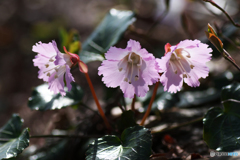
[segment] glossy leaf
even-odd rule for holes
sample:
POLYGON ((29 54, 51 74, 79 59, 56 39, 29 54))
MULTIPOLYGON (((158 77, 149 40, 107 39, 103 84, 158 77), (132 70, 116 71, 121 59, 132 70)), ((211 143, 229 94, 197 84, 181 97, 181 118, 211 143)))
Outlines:
POLYGON ((238 83, 233 83, 233 84, 223 87, 221 95, 224 108, 224 109, 219 108, 217 107, 209 109, 203 120, 204 126, 204 139, 208 145, 211 149, 215 149, 218 151, 233 151, 239 149, 240 149, 240 94, 240 84, 238 83))
POLYGON ((72 83, 72 88, 70 92, 67 92, 67 88, 65 86, 66 96, 62 97, 59 92, 59 94, 55 94, 48 89, 48 85, 47 84, 43 84, 37 87, 32 91, 32 95, 29 99, 28 105, 31 109, 36 110, 44 111, 47 110, 51 110, 60 109, 69 106, 78 104, 81 100, 83 96, 83 92, 81 88, 74 83, 72 83))
POLYGON ((130 24, 131 24, 135 21, 134 14, 132 11, 124 11, 113 9, 112 8, 108 14, 107 14, 103 20, 95 30, 90 36, 83 44, 82 46, 82 50, 79 55, 81 60, 86 63, 90 62, 91 61, 97 61, 97 60, 101 61, 104 60, 103 55, 112 45, 116 44, 130 24))
POLYGON ((0 129, 0 159, 8 159, 14 157, 15 157, 22 152, 25 148, 29 146, 29 134, 28 129, 25 129, 21 134, 21 129, 23 120, 17 115, 15 113, 10 120, 1 128, 0 129))
POLYGON ((151 154, 152 137, 149 130, 143 127, 139 126, 134 126, 136 127, 132 127, 125 129, 121 136, 121 139, 114 135, 110 135, 97 139, 91 144, 90 145, 86 153, 87 157, 86 156, 86 160, 140 160, 148 160, 151 154))

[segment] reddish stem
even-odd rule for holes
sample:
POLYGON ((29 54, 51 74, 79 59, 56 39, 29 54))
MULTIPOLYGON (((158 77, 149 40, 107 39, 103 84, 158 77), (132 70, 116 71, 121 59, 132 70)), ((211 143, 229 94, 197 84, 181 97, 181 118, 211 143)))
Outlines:
POLYGON ((89 73, 85 73, 86 78, 90 88, 92 94, 98 109, 100 114, 103 119, 106 126, 109 131, 111 131, 111 127, 102 109, 99 102, 94 89, 92 83, 88 74, 89 73))
POLYGON ((153 102, 155 98, 159 84, 161 82, 158 81, 155 85, 155 87, 151 98, 150 102, 148 106, 148 108, 140 124, 140 125, 144 125, 144 123, 146 119, 149 115, 152 107, 153 102))

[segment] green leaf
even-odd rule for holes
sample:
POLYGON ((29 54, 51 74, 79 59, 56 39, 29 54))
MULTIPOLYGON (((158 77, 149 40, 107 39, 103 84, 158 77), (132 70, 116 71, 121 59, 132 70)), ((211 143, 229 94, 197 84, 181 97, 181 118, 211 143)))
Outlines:
POLYGON ((112 45, 116 44, 130 24, 131 24, 135 21, 134 14, 132 11, 124 11, 113 9, 110 10, 110 11, 105 17, 95 30, 90 36, 83 44, 82 46, 82 50, 79 55, 80 55, 80 59, 84 62, 87 63, 91 61, 100 61, 104 60, 103 55, 112 45))
POLYGON ((140 160, 146 160, 150 158, 151 152, 152 138, 151 134, 149 130, 143 127, 139 126, 134 126, 136 127, 132 127, 125 129, 121 136, 121 141, 117 136, 113 135, 110 135, 97 139, 91 144, 90 144, 86 154, 87 155, 86 160, 140 160))
POLYGON ((67 88, 65 86, 66 96, 62 97, 59 92, 59 94, 55 94, 48 89, 48 84, 43 84, 37 87, 32 91, 32 95, 29 99, 28 105, 31 109, 36 110, 44 111, 47 110, 51 110, 60 109, 69 106, 78 104, 82 99, 83 95, 83 92, 81 88, 74 83, 72 83, 72 88, 70 92, 67 92, 67 88))
POLYGON ((117 125, 118 123, 118 129, 122 131, 123 130, 130 127, 137 125, 137 124, 134 118, 134 112, 131 110, 127 111, 124 111, 121 116, 121 118, 118 122, 117 125))
POLYGON ((0 129, 0 159, 8 159, 14 157, 15 157, 22 152, 25 148, 29 146, 29 134, 28 129, 25 129, 21 134, 21 129, 23 120, 17 115, 15 113, 10 120, 1 128, 0 129))
POLYGON ((204 127, 204 131, 203 135, 204 139, 208 145, 211 149, 215 149, 218 151, 233 151, 239 149, 240 149, 240 106, 240 84, 238 83, 234 83, 232 84, 222 88, 222 94, 221 92, 222 101, 224 108, 225 109, 217 108, 219 107, 211 108, 209 109, 205 116, 203 120, 204 127))

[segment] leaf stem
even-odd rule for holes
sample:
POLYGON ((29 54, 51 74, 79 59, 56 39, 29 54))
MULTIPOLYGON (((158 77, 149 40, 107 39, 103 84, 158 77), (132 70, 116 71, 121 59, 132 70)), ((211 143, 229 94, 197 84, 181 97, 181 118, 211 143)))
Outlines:
POLYGON ((150 102, 148 106, 148 108, 140 124, 140 125, 144 125, 144 123, 146 119, 150 113, 152 106, 154 100, 157 92, 158 87, 160 82, 158 81, 155 85, 155 87, 151 98, 150 102))
POLYGON ((211 4, 223 12, 231 22, 234 26, 239 27, 240 27, 240 24, 234 22, 234 21, 224 9, 222 8, 212 0, 203 0, 203 1, 211 3, 211 4))
POLYGON ((88 74, 89 73, 84 73, 86 77, 88 83, 92 94, 98 109, 100 114, 103 119, 106 126, 109 131, 111 131, 111 127, 102 109, 99 102, 94 89, 92 83, 88 74))
POLYGON ((136 98, 136 94, 134 94, 134 98, 132 100, 131 109, 134 113, 135 111, 135 104, 136 98))

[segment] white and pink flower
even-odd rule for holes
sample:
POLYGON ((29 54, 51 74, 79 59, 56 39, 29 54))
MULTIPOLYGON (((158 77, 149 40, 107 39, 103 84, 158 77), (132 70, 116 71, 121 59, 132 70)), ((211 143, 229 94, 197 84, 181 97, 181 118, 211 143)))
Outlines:
POLYGON ((207 62, 211 60, 211 54, 208 54, 213 50, 210 48, 208 48, 208 45, 200 42, 199 40, 185 40, 174 46, 171 46, 168 42, 165 46, 165 55, 161 59, 157 59, 158 64, 160 68, 160 73, 162 73, 160 80, 164 87, 164 91, 169 91, 167 92, 175 93, 180 90, 183 84, 183 81, 192 87, 196 87, 200 85, 199 79, 208 77, 209 69, 206 65, 206 61, 207 62))
POLYGON ((78 56, 74 54, 67 52, 65 48, 64 49, 67 54, 63 54, 58 50, 57 45, 55 41, 53 41, 48 43, 44 43, 40 42, 33 46, 32 50, 38 53, 33 60, 35 67, 36 65, 39 69, 38 76, 39 79, 43 79, 44 81, 49 83, 49 89, 54 92, 54 94, 60 93, 63 96, 67 95, 66 94, 64 90, 64 78, 65 76, 66 84, 69 92, 72 88, 71 83, 74 79, 70 71, 71 66, 72 66, 76 64, 81 61, 80 60, 78 56))
POLYGON ((112 87, 114 88, 120 86, 120 88, 123 92, 125 97, 133 98, 135 93, 139 97, 145 96, 149 89, 148 85, 151 85, 159 80, 160 77, 158 73, 158 67, 155 58, 152 54, 148 53, 146 49, 142 49, 139 42, 133 40, 129 40, 126 48, 124 49, 113 47, 111 47, 105 55, 106 60, 104 60, 98 70, 99 70, 98 74, 103 76, 102 81, 105 83, 107 87, 112 87))

